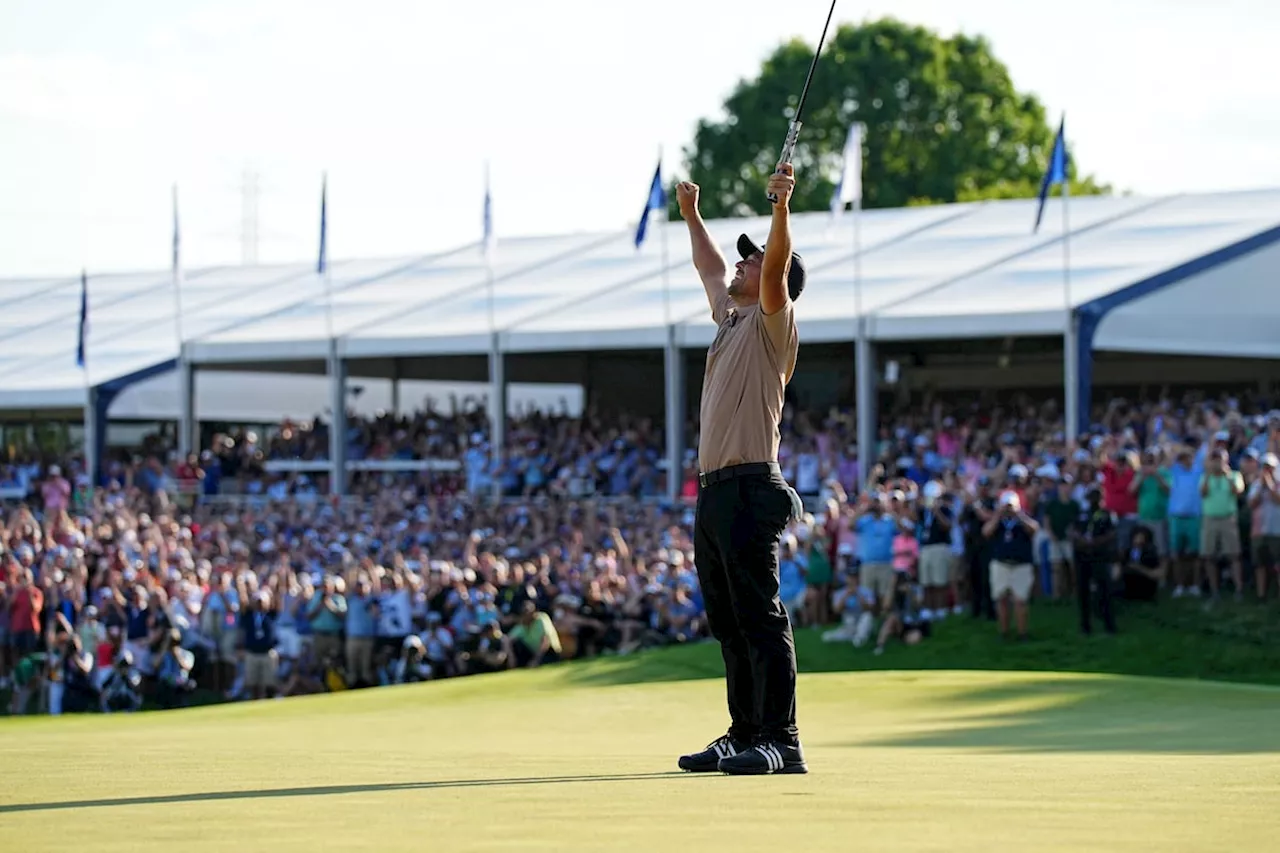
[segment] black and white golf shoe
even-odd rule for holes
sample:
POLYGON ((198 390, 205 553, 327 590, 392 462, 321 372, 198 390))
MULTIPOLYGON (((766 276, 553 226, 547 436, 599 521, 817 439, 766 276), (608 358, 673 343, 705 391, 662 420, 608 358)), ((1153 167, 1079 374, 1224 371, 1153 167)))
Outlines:
POLYGON ((680 769, 691 772, 716 772, 722 759, 733 757, 748 748, 748 744, 734 740, 730 735, 725 734, 711 743, 701 752, 681 756, 677 762, 680 769))
POLYGON ((750 748, 720 761, 718 767, 720 772, 732 775, 801 774, 808 772, 802 749, 799 744, 793 745, 772 741, 761 741, 750 748))

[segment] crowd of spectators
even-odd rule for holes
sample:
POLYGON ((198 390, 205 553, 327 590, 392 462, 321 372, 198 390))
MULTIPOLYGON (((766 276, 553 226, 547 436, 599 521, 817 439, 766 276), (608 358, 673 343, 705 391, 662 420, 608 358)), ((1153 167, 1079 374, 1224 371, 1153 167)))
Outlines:
MULTIPOLYGON (((91 492, 77 463, 19 464, 25 497, 9 501, 0 519, 0 678, 15 713, 134 709, 146 701, 173 707, 200 696, 259 698, 442 678, 705 639, 706 632, 692 546, 694 480, 674 505, 661 500, 647 473, 661 454, 661 433, 649 421, 529 416, 511 422, 507 445, 523 466, 500 503, 490 500, 483 416, 445 418, 429 415, 353 425, 369 439, 364 454, 442 455, 463 462, 455 481, 434 471, 369 475, 350 498, 335 502, 308 474, 268 474, 264 461, 320 452, 322 428, 282 425, 277 435, 225 434, 199 456, 165 463, 157 456, 112 462, 102 485, 91 492)), ((1185 398, 1144 403, 1110 402, 1087 435, 1068 443, 1054 402, 1015 401, 1003 406, 935 403, 920 411, 887 412, 868 477, 858 472, 850 412, 786 412, 780 463, 813 512, 789 525, 780 548, 780 597, 796 625, 824 629, 825 639, 859 645, 925 641, 947 617, 992 618, 1012 640, 1034 634, 1033 602, 1071 598, 1080 605, 1082 630, 1091 631, 1095 612, 1109 632, 1119 628, 1114 600, 1193 596, 1269 599, 1280 586, 1280 498, 1274 453, 1280 452, 1280 413, 1255 400, 1185 398)))

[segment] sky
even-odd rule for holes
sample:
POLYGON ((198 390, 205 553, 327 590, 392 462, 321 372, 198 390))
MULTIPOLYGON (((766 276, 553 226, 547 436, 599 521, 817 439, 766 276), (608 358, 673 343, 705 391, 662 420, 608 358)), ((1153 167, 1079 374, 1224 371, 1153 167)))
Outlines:
MULTIPOLYGON (((186 266, 241 263, 244 173, 257 174, 258 261, 299 261, 317 253, 320 175, 329 173, 330 258, 421 255, 480 239, 484 165, 490 162, 495 228, 500 236, 622 229, 637 220, 660 149, 667 175, 676 174, 698 118, 719 115, 724 98, 782 41, 796 36, 816 42, 828 0, 474 0, 370 0, 364 3, 309 0, 0 0, 0 277, 162 269, 170 263, 170 187, 178 183, 186 266)), ((838 1, 836 19, 849 22, 888 15, 949 33, 985 34, 1020 89, 1040 96, 1053 124, 1065 109, 1072 154, 1079 168, 1125 191, 1153 194, 1280 186, 1280 118, 1273 69, 1280 5, 1266 0, 1075 0, 1064 8, 1018 0, 896 0, 890 3, 838 1)))

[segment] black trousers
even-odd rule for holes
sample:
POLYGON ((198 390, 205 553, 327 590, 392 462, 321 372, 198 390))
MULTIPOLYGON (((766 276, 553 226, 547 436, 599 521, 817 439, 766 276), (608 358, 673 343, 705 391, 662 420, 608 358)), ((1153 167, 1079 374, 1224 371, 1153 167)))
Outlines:
POLYGON ((1095 604, 1107 632, 1113 633, 1117 630, 1114 616, 1111 573, 1112 561, 1108 559, 1082 555, 1078 555, 1076 563, 1077 583, 1077 595, 1080 611, 1081 629, 1086 634, 1092 632, 1092 617, 1095 604), (1091 580, 1094 588, 1091 596, 1091 580))
POLYGON ((971 601, 971 616, 976 619, 984 617, 993 621, 996 617, 994 603, 991 596, 990 579, 990 547, 985 542, 969 544, 966 555, 969 565, 969 586, 971 601))
POLYGON ((760 474, 714 482, 699 490, 694 538, 696 566, 712 637, 720 642, 726 671, 728 704, 731 720, 730 734, 736 741, 751 742, 763 737, 786 743, 797 743, 796 710, 796 654, 790 621, 779 596, 779 540, 792 511, 785 481, 779 476, 760 474))

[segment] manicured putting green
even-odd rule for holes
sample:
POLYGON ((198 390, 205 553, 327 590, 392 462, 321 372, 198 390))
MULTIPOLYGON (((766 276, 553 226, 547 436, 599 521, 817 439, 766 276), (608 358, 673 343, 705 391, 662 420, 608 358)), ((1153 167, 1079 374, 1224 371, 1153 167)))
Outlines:
MULTIPOLYGON (((9 851, 373 851, 895 851, 1272 851, 1280 826, 1280 688, 1051 673, 886 672, 805 674, 800 681, 801 725, 812 771, 807 777, 743 778, 672 773, 677 753, 703 744, 725 728, 721 683, 677 667, 663 681, 636 683, 627 677, 628 658, 410 687, 128 717, 0 720, 0 850, 9 851)), ((662 669, 660 654, 641 666, 650 679, 662 669)))

